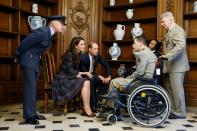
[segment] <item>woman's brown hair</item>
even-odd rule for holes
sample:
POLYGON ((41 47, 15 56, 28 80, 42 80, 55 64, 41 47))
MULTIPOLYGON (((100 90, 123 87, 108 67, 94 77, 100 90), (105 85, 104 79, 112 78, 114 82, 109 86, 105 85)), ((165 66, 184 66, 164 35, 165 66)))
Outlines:
POLYGON ((75 63, 78 63, 79 61, 79 54, 77 52, 76 47, 79 43, 81 40, 85 40, 81 37, 73 37, 70 44, 69 50, 73 56, 73 59, 75 63))

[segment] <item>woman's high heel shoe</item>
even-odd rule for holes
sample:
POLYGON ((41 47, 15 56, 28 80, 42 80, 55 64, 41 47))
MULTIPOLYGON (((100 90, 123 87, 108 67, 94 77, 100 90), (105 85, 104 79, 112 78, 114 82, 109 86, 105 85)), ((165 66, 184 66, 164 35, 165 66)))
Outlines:
POLYGON ((91 117, 95 117, 96 115, 96 114, 92 112, 91 114, 88 114, 83 110, 81 114, 83 116, 91 117))

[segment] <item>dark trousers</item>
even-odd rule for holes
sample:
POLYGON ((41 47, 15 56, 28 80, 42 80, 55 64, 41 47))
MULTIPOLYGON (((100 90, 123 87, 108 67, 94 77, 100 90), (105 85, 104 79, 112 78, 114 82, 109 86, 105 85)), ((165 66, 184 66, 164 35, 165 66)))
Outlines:
POLYGON ((103 87, 107 85, 104 85, 98 76, 99 75, 93 75, 92 79, 90 81, 90 105, 93 106, 97 106, 98 98, 98 90, 102 90, 100 89, 97 88, 99 87, 103 88, 103 87))
POLYGON ((36 113, 36 95, 38 75, 39 73, 34 71, 33 69, 32 69, 21 67, 23 75, 23 80, 24 84, 23 91, 23 115, 24 119, 26 119, 30 118, 35 117, 36 113))

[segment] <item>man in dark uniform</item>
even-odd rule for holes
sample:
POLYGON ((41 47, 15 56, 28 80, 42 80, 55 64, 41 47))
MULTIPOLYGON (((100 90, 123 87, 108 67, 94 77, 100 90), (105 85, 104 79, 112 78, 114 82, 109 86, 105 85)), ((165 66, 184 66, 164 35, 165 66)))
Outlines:
POLYGON ((47 19, 49 23, 49 26, 36 29, 24 39, 21 42, 19 46, 16 51, 16 62, 20 64, 22 72, 24 84, 23 93, 23 116, 27 124, 32 124, 36 125, 40 123, 38 120, 45 119, 45 117, 36 113, 36 89, 39 71, 40 63, 40 58, 43 53, 45 49, 49 47, 51 43, 51 38, 55 33, 59 32, 63 32, 66 18, 65 16, 49 16, 47 19))
POLYGON ((91 42, 88 46, 88 52, 81 54, 80 59, 80 71, 85 72, 89 72, 88 78, 90 79, 91 88, 90 97, 91 97, 90 102, 91 108, 94 112, 98 106, 97 107, 98 96, 96 90, 97 92, 98 86, 99 86, 103 85, 108 84, 111 79, 111 71, 109 66, 107 62, 104 60, 102 58, 99 54, 98 51, 98 44, 94 42, 91 42), (105 68, 106 76, 102 76, 101 74, 96 74, 96 68, 98 64, 100 64, 105 68))

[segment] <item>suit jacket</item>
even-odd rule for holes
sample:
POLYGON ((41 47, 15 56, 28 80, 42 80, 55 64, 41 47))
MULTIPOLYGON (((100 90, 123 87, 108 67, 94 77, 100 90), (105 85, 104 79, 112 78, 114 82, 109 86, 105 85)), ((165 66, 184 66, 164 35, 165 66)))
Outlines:
MULTIPOLYGON (((93 70, 93 74, 96 74, 96 71, 95 73, 97 65, 100 64, 103 66, 104 66, 105 70, 107 76, 111 76, 111 72, 109 64, 104 60, 101 58, 100 54, 97 54, 99 55, 93 57, 94 61, 93 70)), ((90 61, 88 52, 85 53, 80 55, 80 64, 79 68, 80 66, 80 71, 84 72, 88 72, 90 67, 90 61)))
POLYGON ((43 53, 47 47, 49 47, 51 43, 50 39, 51 37, 51 32, 49 27, 42 27, 44 28, 40 28, 34 31, 24 39, 21 42, 19 46, 16 51, 17 62, 23 67, 28 68, 30 68, 37 72, 39 72, 40 58, 43 53))
POLYGON ((184 72, 189 70, 190 69, 187 55, 186 50, 186 36, 184 31, 183 28, 176 24, 174 25, 173 25, 171 30, 169 30, 164 39, 164 53, 165 55, 168 59, 168 61, 165 61, 164 64, 164 73, 175 72, 184 72))

